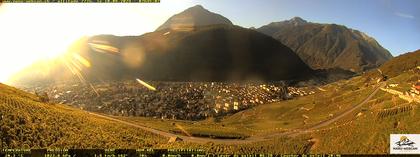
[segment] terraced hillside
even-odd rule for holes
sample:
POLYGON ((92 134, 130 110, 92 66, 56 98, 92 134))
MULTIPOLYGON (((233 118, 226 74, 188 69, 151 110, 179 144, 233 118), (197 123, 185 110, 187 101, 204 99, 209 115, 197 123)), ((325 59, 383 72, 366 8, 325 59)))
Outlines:
POLYGON ((2 84, 0 84, 0 147, 3 148, 133 148, 154 147, 159 144, 166 143, 168 139, 148 132, 132 128, 126 125, 92 116, 85 112, 80 110, 71 108, 63 105, 43 103, 39 101, 39 97, 2 84))
MULTIPOLYGON (((420 116, 419 103, 413 102, 409 102, 397 96, 381 90, 377 95, 360 109, 354 113, 353 117, 348 117, 337 122, 336 128, 329 129, 312 134, 313 138, 318 139, 318 141, 311 150, 315 153, 354 153, 369 153, 373 154, 380 153, 389 153, 389 134, 404 134, 408 133, 413 134, 420 134, 420 116)), ((401 72, 395 77, 391 78, 387 81, 388 85, 395 84, 399 84, 398 87, 394 87, 390 89, 401 91, 406 91, 411 85, 419 80, 420 74, 414 68, 405 72, 401 72), (417 80, 413 80, 413 78, 417 78, 417 80)), ((419 97, 420 95, 413 95, 419 97)))
POLYGON ((399 75, 401 72, 410 70, 419 66, 420 66, 420 50, 419 50, 411 52, 407 53, 406 53, 402 55, 398 56, 382 65, 380 68, 385 74, 391 76, 389 77, 394 77, 399 75))
MULTIPOLYGON (((365 82, 365 76, 359 76, 349 80, 345 80, 323 86, 317 87, 315 94, 301 97, 291 100, 268 104, 260 105, 224 118, 220 120, 210 119, 197 122, 174 120, 158 120, 149 118, 127 117, 116 117, 126 121, 143 125, 160 130, 170 132, 174 130, 181 130, 179 134, 195 136, 202 134, 215 138, 226 138, 241 137, 245 142, 239 144, 226 141, 211 142, 206 144, 193 143, 186 141, 163 146, 173 148, 201 148, 214 153, 228 152, 251 153, 312 153, 367 154, 384 154, 389 153, 389 134, 414 133, 420 133, 420 116, 416 101, 411 103, 380 90, 371 97, 367 98, 381 83, 372 85, 365 82), (366 102, 342 117, 339 116, 362 102, 366 102), (327 125, 319 125, 337 117, 341 118, 327 125)), ((414 71, 401 72, 397 77, 390 78, 386 83, 391 84, 399 82, 403 87, 413 83, 412 78, 420 76, 414 71)))

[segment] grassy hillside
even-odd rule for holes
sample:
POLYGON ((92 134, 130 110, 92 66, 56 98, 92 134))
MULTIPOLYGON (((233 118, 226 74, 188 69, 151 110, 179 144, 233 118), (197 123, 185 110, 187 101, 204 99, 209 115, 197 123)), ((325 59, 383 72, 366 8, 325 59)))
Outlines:
POLYGON ((161 143, 167 143, 166 138, 114 122, 92 116, 83 111, 75 109, 62 105, 41 103, 35 95, 29 94, 8 86, 0 84, 0 147, 3 148, 130 148, 153 147, 161 143))
MULTIPOLYGON (((371 98, 366 104, 331 124, 308 132, 290 137, 284 136, 279 136, 272 138, 268 141, 244 144, 197 144, 182 142, 162 146, 173 148, 187 147, 204 149, 209 152, 218 153, 222 152, 257 153, 321 153, 358 154, 384 154, 389 153, 389 134, 414 133, 420 133, 420 116, 417 103, 409 103, 404 100, 380 90, 376 95, 371 98)), ((341 114, 353 106, 363 101, 374 89, 373 85, 366 86, 364 77, 360 76, 347 80, 343 80, 314 89, 315 94, 277 103, 261 105, 232 115, 218 121, 211 119, 197 122, 166 120, 155 120, 148 118, 122 118, 128 121, 167 131, 179 128, 174 123, 178 124, 191 134, 202 132, 228 136, 234 133, 246 136, 261 136, 310 127, 341 114)), ((399 83, 404 88, 412 83, 411 78, 420 76, 412 71, 408 71, 388 80, 388 83, 399 83)))
POLYGON ((388 76, 393 77, 397 76, 403 72, 417 67, 420 66, 420 50, 418 50, 416 51, 407 53, 399 56, 383 64, 380 68, 383 72, 384 74, 388 76))
MULTIPOLYGON (((414 102, 410 103, 393 95, 383 91, 380 91, 377 95, 359 110, 354 112, 354 115, 360 114, 358 116, 348 117, 340 121, 337 125, 331 126, 334 129, 328 129, 311 134, 312 138, 319 139, 312 149, 312 152, 317 153, 359 153, 363 154, 370 153, 389 153, 389 134, 420 134, 420 116, 419 103, 414 102)), ((401 91, 405 91, 415 82, 420 79, 420 73, 408 70, 405 72, 399 72, 401 74, 388 80, 388 84, 399 84, 399 86, 391 89, 401 91)))
POLYGON ((173 143, 161 146, 164 148, 195 148, 204 150, 207 152, 215 154, 306 154, 310 153, 310 149, 313 144, 309 136, 303 135, 303 136, 291 138, 291 137, 277 137, 267 141, 243 144, 233 144, 229 145, 225 144, 217 144, 213 143, 199 144, 183 142, 173 143))
MULTIPOLYGON (((420 66, 420 50, 416 50, 418 51, 410 52, 406 53, 396 57, 391 60, 386 62, 381 66, 379 68, 383 73, 385 75, 388 77, 394 77, 398 76, 403 73, 410 70, 415 70, 417 67, 417 71, 419 71, 418 67, 420 66)), ((369 79, 378 78, 380 77, 380 73, 375 69, 370 71, 363 75, 365 77, 369 79)))

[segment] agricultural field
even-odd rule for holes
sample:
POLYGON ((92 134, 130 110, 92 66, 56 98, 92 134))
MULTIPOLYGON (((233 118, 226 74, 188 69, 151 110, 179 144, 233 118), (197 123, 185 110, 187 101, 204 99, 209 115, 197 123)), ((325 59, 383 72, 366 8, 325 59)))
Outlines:
POLYGON ((389 134, 403 134, 405 133, 416 134, 420 133, 420 116, 418 106, 418 104, 399 101, 395 103, 388 99, 383 99, 392 97, 392 95, 381 91, 371 102, 361 107, 365 110, 358 110, 356 116, 346 118, 339 121, 337 125, 330 126, 323 130, 317 132, 311 133, 311 137, 318 139, 311 151, 314 153, 357 153, 364 154, 368 153, 379 154, 389 153, 389 134))
MULTIPOLYGON (((417 103, 410 103, 384 91, 379 90, 374 96, 363 105, 352 112, 333 123, 304 133, 290 136, 280 136, 272 137, 267 141, 242 144, 223 144, 210 142, 204 145, 187 142, 179 142, 163 146, 179 148, 189 147, 194 148, 205 148, 206 151, 214 153, 227 152, 259 153, 263 152, 280 153, 335 153, 344 154, 349 153, 364 154, 368 153, 379 154, 389 153, 389 133, 420 133, 419 123, 420 117, 417 103)), ((240 133, 250 138, 262 137, 272 134, 279 134, 301 129, 309 128, 342 113, 348 109, 361 102, 374 90, 375 86, 367 84, 363 76, 359 76, 349 80, 345 80, 322 86, 315 94, 276 103, 260 105, 224 118, 219 120, 211 119, 200 121, 155 120, 147 118, 138 118, 134 117, 124 118, 125 120, 150 127, 168 131, 176 129, 180 126, 190 134, 199 133, 208 133, 221 134, 225 136, 240 133)), ((413 74, 406 72, 400 76, 390 79, 389 82, 400 83, 412 78, 413 74)))
POLYGON ((38 98, 34 95, 0 84, 0 147, 3 148, 112 148, 121 147, 128 148, 153 147, 161 143, 165 143, 168 139, 164 137, 140 130, 115 122, 91 116, 84 111, 63 105, 44 103, 40 102, 38 98))

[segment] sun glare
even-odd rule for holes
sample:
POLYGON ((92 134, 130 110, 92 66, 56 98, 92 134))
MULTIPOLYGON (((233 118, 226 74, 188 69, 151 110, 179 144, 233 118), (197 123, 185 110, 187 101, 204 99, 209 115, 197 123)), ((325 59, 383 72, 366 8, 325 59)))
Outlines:
POLYGON ((101 34, 126 35, 140 35, 147 32, 153 31, 169 17, 173 14, 192 4, 168 1, 164 4, 12 4, 8 3, 0 5, 0 20, 2 24, 0 31, 0 68, 0 82, 7 83, 8 78, 17 72, 39 60, 47 60, 57 57, 66 52, 69 46, 74 42, 84 36, 89 36, 101 34))

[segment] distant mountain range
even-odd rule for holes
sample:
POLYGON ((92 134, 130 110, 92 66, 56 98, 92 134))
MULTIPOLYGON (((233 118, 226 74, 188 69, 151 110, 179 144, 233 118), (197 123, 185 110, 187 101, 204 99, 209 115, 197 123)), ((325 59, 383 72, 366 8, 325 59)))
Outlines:
POLYGON ((278 40, 296 52, 302 59, 307 64, 314 69, 342 68, 343 69, 358 72, 377 67, 393 57, 390 52, 383 48, 376 40, 360 31, 348 28, 344 26, 335 24, 321 24, 308 22, 298 17, 296 17, 289 20, 278 22, 273 22, 257 29, 257 30, 278 40))
MULTIPOLYGON (((77 41, 69 51, 59 59, 44 63, 37 63, 15 76, 14 80, 18 82, 49 82, 59 80, 68 80, 69 77, 90 80, 106 80, 131 79, 138 77, 149 80, 192 81, 234 81, 257 80, 279 80, 302 79, 315 73, 310 67, 316 69, 339 68, 356 72, 376 67, 392 57, 388 51, 383 48, 373 39, 358 31, 334 24, 317 24, 308 22, 300 18, 296 18, 286 21, 272 23, 257 29, 248 29, 233 25, 230 20, 220 15, 209 11, 199 5, 190 8, 171 17, 155 31, 139 36, 127 36, 99 35, 77 41), (88 67, 83 66, 80 57, 90 62, 88 67)), ((348 73, 338 70, 325 70, 321 72, 323 76, 331 72, 348 73)))

